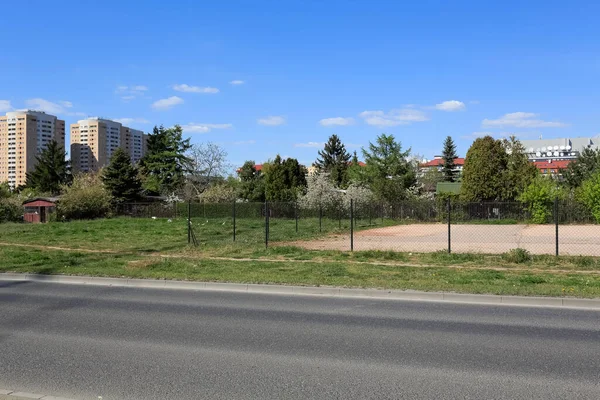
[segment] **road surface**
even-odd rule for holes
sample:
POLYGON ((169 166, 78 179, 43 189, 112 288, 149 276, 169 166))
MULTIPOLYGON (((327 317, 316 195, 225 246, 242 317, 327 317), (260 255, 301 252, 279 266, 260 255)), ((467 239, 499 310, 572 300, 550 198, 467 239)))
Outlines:
POLYGON ((600 311, 455 304, 444 303, 217 292, 118 288, 0 280, 0 389, 13 389, 79 399, 162 399, 424 399, 600 399, 600 311))

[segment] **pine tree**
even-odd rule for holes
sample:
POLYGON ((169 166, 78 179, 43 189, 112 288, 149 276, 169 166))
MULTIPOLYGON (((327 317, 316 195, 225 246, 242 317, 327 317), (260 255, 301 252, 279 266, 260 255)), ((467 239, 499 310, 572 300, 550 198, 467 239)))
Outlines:
POLYGON ((442 155, 443 163, 442 171, 443 175, 443 181, 448 182, 455 182, 457 179, 457 172, 455 169, 455 161, 454 161, 457 157, 456 151, 456 147, 451 137, 448 135, 444 142, 444 146, 442 155))
POLYGON ((152 134, 148 134, 147 153, 140 161, 140 169, 141 173, 144 178, 143 185, 148 192, 155 194, 170 194, 182 187, 185 181, 185 174, 190 168, 191 161, 185 154, 191 148, 190 139, 182 139, 183 129, 176 124, 173 128, 155 127, 152 134))
POLYGON ((54 195, 59 193, 62 185, 70 183, 71 179, 70 163, 66 158, 66 154, 63 148, 53 139, 40 154, 36 156, 36 165, 33 171, 26 174, 26 186, 42 193, 49 193, 54 195))
POLYGON ((391 202, 400 200, 406 197, 408 193, 407 189, 416 184, 416 171, 413 164, 408 161, 411 149, 403 151, 401 143, 396 141, 393 135, 380 134, 377 138, 375 143, 369 143, 369 149, 363 149, 363 154, 366 165, 364 174, 366 183, 370 184, 370 188, 378 198, 391 202))
POLYGON ((344 186, 347 182, 347 169, 348 169, 351 156, 346 150, 345 146, 341 141, 337 135, 333 134, 324 145, 324 149, 318 152, 319 156, 314 164, 319 172, 325 172, 329 174, 334 184, 339 187, 344 186))
POLYGON ((118 148, 111 157, 109 165, 104 170, 102 176, 102 180, 107 190, 110 192, 115 203, 122 203, 135 201, 139 199, 142 188, 141 182, 138 176, 138 171, 131 163, 129 155, 122 149, 118 148))

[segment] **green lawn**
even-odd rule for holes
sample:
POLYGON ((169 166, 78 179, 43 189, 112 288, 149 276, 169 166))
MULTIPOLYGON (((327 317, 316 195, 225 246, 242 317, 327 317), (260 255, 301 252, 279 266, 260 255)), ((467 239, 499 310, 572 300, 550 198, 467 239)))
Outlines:
POLYGON ((347 225, 339 229, 339 221, 324 218, 320 232, 318 218, 300 219, 297 234, 294 219, 271 219, 270 228, 272 247, 264 248, 264 221, 259 218, 237 219, 237 242, 233 242, 232 218, 212 219, 192 218, 194 230, 201 244, 197 247, 187 246, 186 220, 116 218, 103 220, 40 224, 0 224, 0 263, 0 272, 28 272, 44 274, 61 274, 195 280, 231 282, 369 287, 458 292, 557 296, 600 297, 600 259, 589 257, 532 256, 525 259, 514 259, 507 255, 427 253, 398 253, 386 251, 345 252, 339 251, 311 251, 288 245, 284 242, 346 232, 347 225))

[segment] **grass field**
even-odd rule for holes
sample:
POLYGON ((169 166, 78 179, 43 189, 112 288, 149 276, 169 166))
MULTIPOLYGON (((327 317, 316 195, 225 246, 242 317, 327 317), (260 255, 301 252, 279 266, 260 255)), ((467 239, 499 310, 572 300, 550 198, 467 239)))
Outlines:
POLYGON ((342 234, 346 229, 339 230, 339 221, 326 220, 320 234, 318 219, 300 220, 299 232, 295 233, 295 220, 272 219, 270 226, 272 247, 264 249, 264 223, 259 219, 237 220, 237 241, 233 243, 231 219, 193 219, 193 226, 200 243, 199 247, 187 246, 186 220, 116 218, 103 220, 36 225, 20 224, 0 224, 0 272, 28 272, 44 274, 62 274, 257 283, 269 283, 307 285, 329 285, 349 287, 368 287, 500 294, 589 297, 600 297, 600 259, 593 257, 561 257, 514 254, 448 254, 444 252, 418 253, 380 251, 312 251, 290 246, 285 242, 342 234))

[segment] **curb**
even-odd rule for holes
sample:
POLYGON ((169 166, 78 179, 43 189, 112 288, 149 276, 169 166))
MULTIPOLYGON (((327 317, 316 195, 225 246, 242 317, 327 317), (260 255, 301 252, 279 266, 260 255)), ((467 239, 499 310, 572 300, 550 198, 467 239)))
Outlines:
POLYGON ((29 399, 52 400, 75 400, 73 399, 69 399, 61 397, 57 397, 48 395, 37 394, 25 392, 21 392, 9 390, 0 389, 0 400, 24 400, 29 399))
POLYGON ((588 299, 570 298, 513 296, 427 292, 403 290, 366 289, 277 285, 261 284, 249 284, 183 281, 95 277, 83 276, 48 275, 9 273, 0 273, 0 281, 22 281, 101 286, 160 289, 224 291, 267 294, 318 295, 331 297, 385 299, 477 304, 546 307, 577 308, 600 310, 600 299, 588 299))

